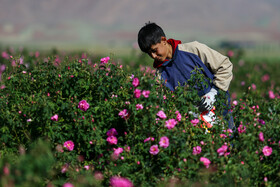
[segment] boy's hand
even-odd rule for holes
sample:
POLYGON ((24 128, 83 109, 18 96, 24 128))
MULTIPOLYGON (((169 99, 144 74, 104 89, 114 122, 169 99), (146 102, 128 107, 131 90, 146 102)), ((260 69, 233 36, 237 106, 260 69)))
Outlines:
POLYGON ((213 108, 214 104, 215 100, 216 101, 215 97, 217 94, 217 90, 215 88, 211 88, 211 89, 208 93, 203 96, 202 97, 202 98, 199 104, 199 108, 198 108, 200 112, 209 111, 213 108))

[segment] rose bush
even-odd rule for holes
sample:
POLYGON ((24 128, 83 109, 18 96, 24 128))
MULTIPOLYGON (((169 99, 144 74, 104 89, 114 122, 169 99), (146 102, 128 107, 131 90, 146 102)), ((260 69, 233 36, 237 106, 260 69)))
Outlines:
MULTIPOLYGON (((3 60, 8 65, 1 69, 0 112, 1 180, 6 181, 17 175, 17 169, 24 166, 24 161, 14 165, 15 160, 3 159, 13 152, 14 158, 23 156, 17 155, 19 148, 28 152, 32 147, 32 143, 42 138, 49 143, 51 154, 55 160, 50 163, 54 171, 45 174, 42 183, 73 184, 78 184, 78 176, 85 175, 86 181, 89 174, 96 177, 97 184, 106 186, 116 184, 124 184, 138 186, 154 186, 175 181, 179 184, 190 184, 198 182, 202 184, 231 185, 244 185, 255 186, 267 184, 275 185, 279 184, 279 151, 280 131, 278 123, 280 119, 279 86, 268 89, 274 92, 273 99, 268 91, 263 89, 258 89, 259 85, 255 82, 256 88, 251 85, 241 90, 245 93, 238 93, 239 97, 233 97, 231 110, 237 130, 227 129, 227 119, 220 115, 224 109, 225 95, 222 91, 216 102, 216 113, 218 123, 208 129, 198 115, 196 104, 200 100, 193 88, 194 82, 203 80, 202 75, 196 74, 187 87, 179 87, 174 93, 166 89, 161 83, 154 79, 154 72, 147 68, 132 71, 117 63, 111 58, 102 58, 95 63, 86 58, 71 56, 62 57, 58 55, 46 58, 27 55, 18 58, 14 55, 3 60), (33 62, 28 65, 24 62, 28 59, 33 62)), ((258 79, 267 81, 268 77, 262 78, 258 79)))

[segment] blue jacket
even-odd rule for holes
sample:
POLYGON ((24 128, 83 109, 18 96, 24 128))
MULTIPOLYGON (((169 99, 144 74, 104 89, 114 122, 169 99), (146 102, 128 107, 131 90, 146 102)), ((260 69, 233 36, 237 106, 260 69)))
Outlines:
MULTIPOLYGON (((192 71, 196 69, 197 68, 201 69, 202 67, 203 71, 199 70, 199 72, 203 73, 205 76, 204 82, 205 81, 206 85, 203 85, 203 89, 199 89, 199 85, 197 85, 195 89, 199 90, 198 91, 198 96, 202 96, 209 92, 212 87, 214 86, 213 81, 214 76, 206 66, 197 55, 189 52, 183 51, 178 50, 178 47, 177 47, 172 58, 168 61, 164 62, 161 67, 161 78, 164 82, 165 86, 167 86, 170 90, 174 91, 177 86, 183 86, 188 83, 191 77, 192 71)), ((200 84, 203 84, 203 82, 200 82, 200 84)))

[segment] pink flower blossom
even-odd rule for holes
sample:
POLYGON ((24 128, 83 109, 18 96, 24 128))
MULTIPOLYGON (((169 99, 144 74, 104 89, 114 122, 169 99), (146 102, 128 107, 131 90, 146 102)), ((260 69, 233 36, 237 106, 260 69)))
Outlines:
POLYGON ((150 91, 148 90, 144 90, 143 89, 142 94, 145 98, 148 98, 150 93, 150 91))
POLYGON ((269 93, 269 98, 271 99, 275 99, 275 95, 273 91, 271 90, 267 93, 269 93))
POLYGON ((139 89, 135 89, 134 92, 134 97, 136 98, 140 98, 141 94, 141 90, 139 89))
POLYGON ((253 84, 251 85, 253 90, 256 90, 256 86, 257 85, 253 84))
POLYGON ((120 147, 116 149, 114 147, 114 155, 119 156, 119 153, 120 155, 123 151, 123 148, 120 147))
POLYGON ((90 105, 88 104, 86 100, 81 100, 78 105, 78 108, 84 111, 87 111, 90 105))
POLYGON ((230 50, 229 50, 227 54, 229 58, 230 57, 233 57, 234 55, 234 51, 230 50))
POLYGON ((191 122, 193 125, 194 126, 198 125, 196 124, 199 123, 199 119, 194 119, 192 120, 191 121, 191 122))
POLYGON ((264 146, 263 150, 262 151, 265 156, 270 156, 271 155, 273 150, 272 149, 272 148, 268 146, 264 146))
POLYGON ((238 130, 238 131, 240 134, 246 132, 246 127, 242 125, 239 125, 238 130))
POLYGON ((179 111, 174 112, 177 114, 176 119, 176 120, 180 122, 182 117, 180 113, 179 112, 179 111))
POLYGON ((174 119, 170 119, 166 121, 165 122, 165 128, 166 126, 169 130, 170 129, 174 128, 177 123, 178 122, 174 119))
POLYGON ((238 103, 238 101, 234 100, 233 103, 235 105, 239 104, 238 103))
POLYGON ((100 64, 104 64, 108 63, 108 62, 110 59, 110 57, 105 57, 100 59, 100 64))
POLYGON ((73 141, 69 140, 64 143, 64 147, 68 149, 70 151, 72 151, 74 149, 74 145, 73 141))
POLYGON ((129 179, 121 177, 115 176, 113 176, 110 180, 110 185, 113 187, 133 187, 133 184, 129 179))
POLYGON ((69 168, 69 164, 67 162, 66 164, 62 166, 61 173, 65 173, 68 169, 69 168))
POLYGON ((217 151, 217 152, 219 155, 220 156, 221 156, 225 154, 228 148, 228 146, 224 145, 222 145, 217 151))
POLYGON ((169 145, 169 141, 168 137, 164 136, 160 138, 160 142, 159 143, 160 147, 167 148, 169 145))
POLYGON ((162 119, 166 119, 167 117, 163 111, 162 110, 158 112, 157 115, 159 117, 162 119))
POLYGON ((270 78, 271 77, 267 74, 263 75, 261 79, 263 83, 264 82, 265 82, 269 80, 270 78))
POLYGON ((129 118, 129 113, 127 109, 123 109, 125 110, 120 111, 118 115, 122 118, 126 120, 129 118))
POLYGON ((136 110, 138 110, 143 109, 143 105, 141 104, 136 104, 136 110))
POLYGON ((0 68, 0 74, 4 72, 6 68, 6 66, 5 65, 1 65, 0 68))
POLYGON ((83 167, 87 170, 91 169, 90 168, 90 166, 86 165, 83 167))
POLYGON ((65 187, 74 187, 74 185, 70 183, 66 183, 62 186, 65 187))
POLYGON ((154 138, 152 137, 148 137, 150 138, 146 138, 144 141, 144 143, 150 141, 154 141, 154 138))
POLYGON ((107 141, 110 145, 116 145, 118 141, 116 137, 114 136, 110 136, 106 139, 107 141))
POLYGON ((209 168, 209 166, 211 163, 211 162, 208 158, 202 157, 200 159, 201 162, 203 162, 203 164, 207 167, 205 168, 209 168))
POLYGON ((118 135, 118 134, 115 128, 111 128, 111 129, 107 131, 106 135, 109 136, 114 136, 118 135))
POLYGON ((264 142, 264 136, 262 132, 260 132, 259 135, 259 140, 262 142, 264 142))
POLYGON ((150 148, 149 152, 151 153, 149 154, 156 155, 159 153, 158 145, 152 145, 150 148))
POLYGON ((58 115, 56 114, 50 118, 52 119, 50 120, 54 121, 58 121, 58 115))
POLYGON ((132 84, 134 87, 138 87, 140 82, 138 78, 134 78, 132 82, 132 84))
POLYGON ((9 54, 5 51, 2 52, 2 57, 5 59, 9 59, 9 54))
POLYGON ((201 147, 199 146, 195 146, 197 147, 193 147, 193 153, 191 154, 196 155, 197 155, 201 153, 201 147))

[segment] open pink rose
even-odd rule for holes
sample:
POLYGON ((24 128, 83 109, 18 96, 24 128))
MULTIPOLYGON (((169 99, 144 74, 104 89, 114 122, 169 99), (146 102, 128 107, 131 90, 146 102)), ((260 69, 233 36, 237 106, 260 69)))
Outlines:
POLYGON ((134 92, 134 97, 136 98, 140 98, 141 94, 141 90, 139 89, 135 89, 134 92))
POLYGON ((78 108, 84 111, 87 111, 90 105, 88 104, 86 100, 81 100, 78 105, 78 108))
POLYGON ((64 143, 64 147, 68 149, 70 151, 72 151, 74 149, 74 145, 73 141, 69 140, 64 143))
POLYGON ((118 141, 116 137, 114 136, 110 136, 106 139, 108 143, 112 145, 116 145, 118 141))
POLYGON ((228 146, 224 145, 222 145, 217 151, 217 152, 219 155, 220 156, 221 156, 225 154, 228 148, 228 146))
POLYGON ((194 119, 192 120, 191 121, 191 122, 193 125, 194 126, 198 125, 196 124, 199 123, 199 119, 194 119))
POLYGON ((158 117, 162 119, 166 119, 167 117, 165 113, 161 110, 161 112, 160 110, 157 114, 158 117))
POLYGON ((151 153, 149 154, 156 155, 159 153, 158 145, 152 145, 150 148, 149 152, 151 153))
POLYGON ((165 127, 167 127, 169 129, 173 129, 177 123, 178 122, 174 119, 170 119, 166 121, 165 122, 165 127))
POLYGON ((139 84, 140 82, 138 78, 134 78, 132 82, 132 85, 135 87, 139 86, 139 84))
POLYGON ((209 166, 211 162, 208 158, 202 157, 200 159, 201 163, 202 161, 203 163, 206 167, 207 168, 209 168, 209 166))
POLYGON ((160 138, 160 142, 159 143, 160 147, 167 148, 169 145, 169 141, 168 137, 164 136, 160 138))
POLYGON ((100 59, 100 64, 104 64, 108 63, 108 62, 110 59, 110 57, 105 57, 100 59))
POLYGON ((201 147, 199 146, 195 146, 197 147, 193 147, 193 155, 197 155, 201 153, 201 147))
POLYGON ((270 156, 271 155, 273 150, 272 149, 272 148, 268 146, 264 146, 263 150, 262 151, 265 156, 270 156))

